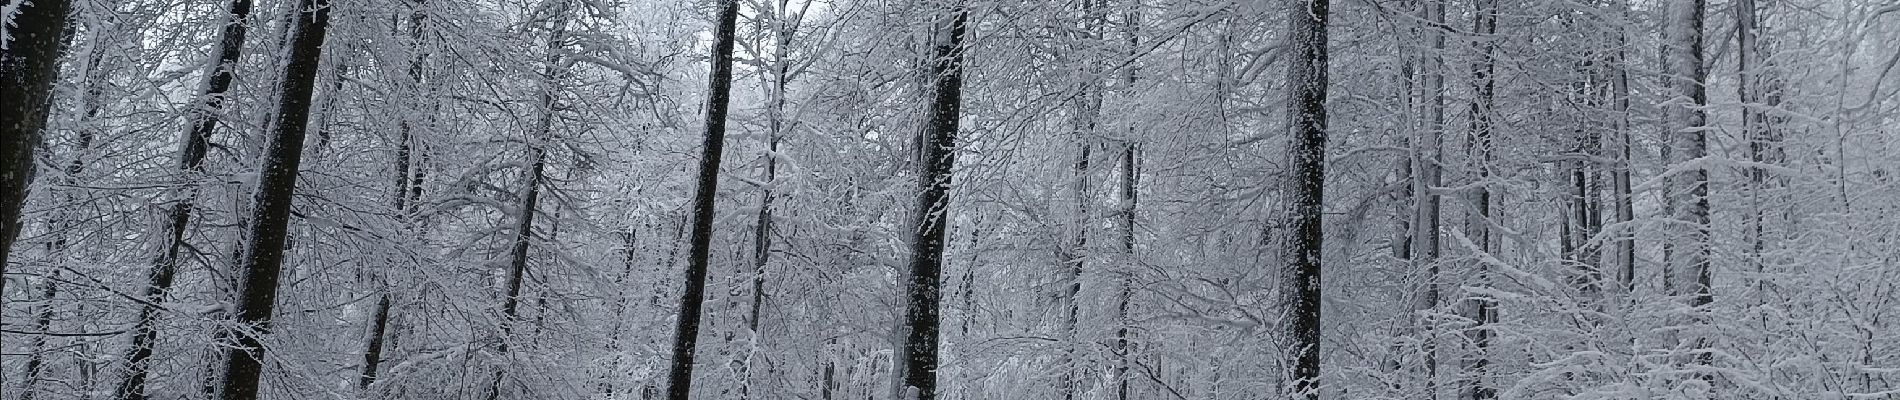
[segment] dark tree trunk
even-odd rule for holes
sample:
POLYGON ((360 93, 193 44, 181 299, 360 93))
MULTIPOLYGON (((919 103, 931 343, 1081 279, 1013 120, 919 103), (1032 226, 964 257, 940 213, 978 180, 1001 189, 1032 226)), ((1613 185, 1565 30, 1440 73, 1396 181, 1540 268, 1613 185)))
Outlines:
MULTIPOLYGON (((400 119, 395 158, 396 189, 392 196, 393 208, 401 227, 405 232, 413 234, 415 216, 411 209, 413 203, 419 199, 412 198, 412 192, 419 196, 421 183, 419 175, 412 175, 412 169, 420 170, 414 161, 415 153, 412 122, 410 118, 417 113, 416 108, 412 108, 400 119)), ((393 263, 376 276, 378 288, 376 307, 369 322, 362 367, 357 389, 366 396, 370 387, 377 379, 387 340, 392 303, 388 271, 394 267, 393 263)), ((412 105, 421 98, 422 69, 426 57, 422 43, 423 26, 426 16, 425 10, 426 0, 417 0, 410 4, 409 33, 413 53, 408 68, 412 105)))
MULTIPOLYGON (((1618 50, 1612 63, 1611 100, 1615 111, 1614 154, 1617 164, 1611 173, 1615 220, 1620 226, 1616 235, 1615 264, 1618 269, 1619 282, 1626 293, 1635 291, 1635 232, 1629 225, 1635 220, 1632 191, 1631 173, 1632 125, 1630 118, 1630 108, 1629 67, 1631 58, 1626 50, 1618 50)), ((1614 13, 1620 17, 1628 14, 1629 10, 1627 2, 1619 0, 1612 3, 1614 13)), ((1614 39, 1618 49, 1622 49, 1627 45, 1628 39, 1626 32, 1618 31, 1614 39)), ((1628 21, 1625 17, 1617 21, 1628 21)))
POLYGON ((967 5, 957 0, 932 34, 935 45, 928 73, 933 86, 927 121, 919 145, 918 197, 914 212, 908 282, 905 286, 906 306, 902 319, 905 342, 899 350, 894 393, 896 399, 931 400, 936 399, 939 338, 942 259, 949 216, 950 188, 955 157, 961 103, 963 46, 968 16, 967 5))
POLYGON ((150 360, 157 337, 156 326, 163 302, 173 283, 196 199, 199 192, 196 180, 202 175, 210 138, 216 129, 226 96, 232 82, 248 28, 248 15, 252 8, 252 0, 232 0, 229 6, 215 62, 207 73, 186 133, 180 146, 178 165, 186 180, 183 196, 171 205, 162 229, 166 245, 148 272, 143 304, 133 330, 133 343, 126 356, 125 374, 115 391, 115 398, 122 400, 144 400, 150 360))
MULTIPOLYGON (((58 71, 58 60, 62 53, 70 3, 66 0, 41 0, 22 5, 12 16, 7 34, 13 38, 5 50, 0 50, 0 94, 0 127, 0 191, 0 274, 4 274, 11 248, 21 229, 21 210, 34 174, 34 155, 47 121, 58 71)), ((0 278, 0 292, 4 291, 5 280, 0 278)))
POLYGON ((223 400, 257 400, 265 350, 261 341, 269 332, 284 254, 290 213, 311 105, 311 99, 321 59, 321 52, 329 22, 329 0, 298 0, 288 63, 285 69, 274 129, 264 155, 253 200, 253 215, 249 221, 239 273, 241 277, 234 312, 237 324, 227 334, 235 339, 234 347, 226 349, 217 397, 223 400))
POLYGON ((667 393, 668 400, 689 400, 691 393, 692 376, 709 260, 715 200, 729 103, 732 74, 732 57, 739 4, 736 0, 720 0, 718 4, 709 78, 703 150, 697 180, 687 268, 677 319, 667 393))
POLYGON ((1290 156, 1293 160, 1288 193, 1292 204, 1286 215, 1290 220, 1284 243, 1284 280, 1282 290, 1288 308, 1285 323, 1286 347, 1283 391, 1296 398, 1315 400, 1320 398, 1320 341, 1323 235, 1323 206, 1327 131, 1328 39, 1327 34, 1328 0, 1310 0, 1291 4, 1289 30, 1290 60, 1287 73, 1288 91, 1288 128, 1291 138, 1290 156))
MULTIPOLYGON (((1472 76, 1474 99, 1469 108, 1470 135, 1467 141, 1467 156, 1475 167, 1478 183, 1470 196, 1475 218, 1468 216, 1465 228, 1478 251, 1493 252, 1490 234, 1491 213, 1491 195, 1488 184, 1491 174, 1491 141, 1495 108, 1495 63, 1497 18, 1499 14, 1497 0, 1477 0, 1474 4, 1474 32, 1478 37, 1476 46, 1480 54, 1474 64, 1472 76)), ((1467 294, 1462 304, 1463 316, 1473 321, 1473 326, 1464 330, 1463 335, 1472 349, 1461 359, 1465 379, 1459 387, 1461 400, 1488 400, 1497 398, 1496 390, 1486 382, 1490 362, 1491 326, 1496 320, 1496 304, 1485 295, 1467 294)), ((1473 276, 1467 285, 1481 288, 1491 286, 1489 267, 1481 263, 1475 263, 1473 276)))
MULTIPOLYGON (((564 40, 567 6, 566 0, 553 0, 559 3, 547 43, 547 52, 538 102, 540 110, 534 131, 530 133, 527 143, 529 169, 523 177, 525 188, 518 207, 506 278, 503 284, 502 320, 499 325, 500 336, 496 350, 503 358, 508 356, 513 333, 520 318, 519 307, 533 239, 534 218, 537 212, 540 194, 539 186, 544 179, 546 163, 546 149, 551 141, 557 104, 557 93, 562 73, 559 50, 564 40)), ((497 371, 487 392, 487 399, 495 400, 501 397, 505 368, 497 371)))

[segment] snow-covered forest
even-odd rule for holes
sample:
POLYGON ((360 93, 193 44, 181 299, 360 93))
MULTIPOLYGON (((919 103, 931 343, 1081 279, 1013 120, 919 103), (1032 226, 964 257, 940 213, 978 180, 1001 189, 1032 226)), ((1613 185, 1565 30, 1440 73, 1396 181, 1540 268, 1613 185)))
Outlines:
POLYGON ((1866 0, 0 0, 0 267, 0 400, 608 399, 1458 399, 1900 400, 1900 2, 1866 0))

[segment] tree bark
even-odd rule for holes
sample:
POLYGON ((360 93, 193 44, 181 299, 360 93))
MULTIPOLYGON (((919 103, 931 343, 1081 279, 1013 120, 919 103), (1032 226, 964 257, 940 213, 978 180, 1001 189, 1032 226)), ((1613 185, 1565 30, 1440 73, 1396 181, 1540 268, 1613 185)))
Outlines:
MULTIPOLYGON (((1702 162, 1707 153, 1706 118, 1703 109, 1707 104, 1702 34, 1705 1, 1700 0, 1673 3, 1668 23, 1670 43, 1668 50, 1670 88, 1675 92, 1677 105, 1670 108, 1669 132, 1674 166, 1702 162)), ((1671 180, 1667 196, 1674 200, 1673 221, 1676 232, 1671 241, 1674 250, 1667 254, 1665 271, 1672 277, 1667 280, 1670 295, 1682 298, 1690 307, 1690 323, 1698 324, 1707 323, 1706 308, 1714 299, 1711 289, 1708 185, 1710 172, 1703 166, 1694 164, 1671 180)), ((1704 348, 1709 344, 1701 338, 1691 338, 1693 348, 1704 348)), ((1693 356, 1695 363, 1708 363, 1710 355, 1703 353, 1693 356)))
POLYGON ((241 276, 234 312, 236 323, 226 334, 235 338, 234 346, 225 350, 224 367, 219 372, 218 398, 225 400, 254 400, 258 398, 260 377, 266 350, 261 338, 269 333, 284 254, 290 213, 311 105, 311 100, 329 20, 329 0, 298 0, 294 17, 295 31, 290 41, 289 60, 284 72, 274 131, 265 152, 252 202, 254 215, 250 218, 239 272, 241 276))
POLYGON ((156 325, 161 311, 160 307, 172 286, 179 263, 179 253, 185 246, 185 238, 199 192, 197 181, 204 172, 204 163, 212 136, 220 120, 226 94, 231 86, 248 29, 248 16, 253 6, 252 0, 231 0, 214 62, 207 72, 179 150, 178 167, 186 180, 181 198, 171 205, 162 229, 166 247, 156 258, 147 275, 147 284, 143 295, 144 303, 132 330, 134 342, 125 357, 125 375, 115 390, 115 398, 121 400, 145 400, 149 363, 157 337, 156 325))
MULTIPOLYGON (((1619 272, 1619 280, 1626 294, 1635 290, 1635 232, 1629 224, 1635 221, 1631 176, 1632 124, 1630 120, 1630 99, 1629 74, 1630 56, 1625 49, 1629 37, 1620 27, 1614 38, 1618 50, 1612 63, 1613 68, 1611 101, 1615 112, 1615 156, 1618 162, 1612 173, 1615 221, 1622 226, 1618 229, 1615 259, 1619 272)), ((1613 3, 1615 15, 1626 16, 1629 11, 1628 2, 1617 0, 1613 3)), ((1627 21, 1627 18, 1618 18, 1617 21, 1627 21)))
POLYGON ((1419 274, 1420 290, 1413 308, 1413 322, 1423 336, 1417 338, 1423 359, 1421 364, 1425 377, 1419 396, 1426 399, 1435 399, 1438 391, 1437 354, 1438 335, 1430 315, 1441 306, 1441 267, 1439 263, 1443 247, 1440 233, 1442 197, 1436 191, 1442 184, 1442 146, 1446 114, 1445 84, 1446 66, 1444 55, 1446 41, 1444 32, 1445 4, 1444 0, 1426 0, 1419 11, 1420 18, 1430 24, 1422 32, 1430 52, 1421 58, 1424 64, 1424 95, 1428 97, 1425 114, 1426 127, 1416 132, 1420 135, 1413 143, 1413 193, 1416 198, 1410 261, 1419 274))
POLYGON ((675 333, 667 396, 671 400, 689 400, 691 393, 692 375, 708 268, 716 192, 729 103, 732 72, 732 57, 739 6, 736 0, 719 0, 710 65, 703 151, 698 172, 687 268, 675 333))
MULTIPOLYGON (((1465 230, 1479 251, 1493 252, 1490 238, 1491 208, 1491 194, 1488 186, 1491 172, 1493 118, 1495 111, 1495 62, 1498 9, 1497 0, 1477 0, 1474 4, 1474 34, 1478 36, 1474 44, 1479 53, 1474 63, 1472 76, 1474 99, 1469 108, 1470 135, 1467 141, 1467 157, 1474 162, 1477 182, 1471 195, 1474 218, 1467 217, 1465 230)), ((1465 317, 1475 322, 1462 333, 1472 349, 1461 361, 1465 378, 1461 381, 1459 398, 1469 400, 1488 400, 1497 398, 1497 390, 1486 383, 1490 361, 1489 351, 1492 333, 1490 325, 1496 322, 1496 303, 1484 295, 1466 294, 1461 308, 1465 317)), ((1475 263, 1473 277, 1467 285, 1486 288, 1491 285, 1489 268, 1482 263, 1475 263)))
MULTIPOLYGON (((68 14, 71 4, 66 0, 42 0, 23 4, 14 13, 7 34, 12 40, 4 50, 0 50, 0 94, 0 129, 0 191, 0 274, 4 274, 13 243, 22 228, 20 219, 23 205, 33 178, 35 166, 35 153, 46 125, 58 72, 58 60, 62 54, 68 14)), ((0 279, 0 292, 4 292, 5 279, 0 279)))
MULTIPOLYGON (((506 279, 503 285, 502 320, 499 325, 500 338, 497 342, 497 353, 504 357, 508 357, 511 337, 520 318, 519 306, 531 248, 534 238, 533 229, 540 196, 540 185, 544 178, 546 163, 546 148, 551 141, 561 71, 559 49, 564 40, 567 8, 566 0, 553 0, 558 2, 547 43, 546 64, 542 73, 538 103, 539 113, 534 130, 527 139, 529 168, 523 177, 525 187, 518 207, 506 279)), ((501 383, 506 372, 505 368, 497 371, 487 393, 487 399, 495 400, 501 397, 501 383)))
MULTIPOLYGON (((1135 273, 1139 263, 1136 247, 1136 232, 1140 162, 1138 156, 1140 143, 1135 137, 1136 131, 1131 120, 1123 142, 1121 158, 1120 205, 1122 259, 1118 271, 1118 283, 1112 320, 1116 325, 1115 338, 1111 350, 1116 358, 1111 383, 1115 389, 1114 400, 1125 400, 1129 398, 1128 374, 1131 355, 1130 338, 1132 322, 1129 315, 1135 273)), ((1135 0, 1125 15, 1125 28, 1128 56, 1136 57, 1139 53, 1140 0, 1135 0)), ((1137 69, 1131 62, 1124 75, 1124 93, 1132 99, 1136 95, 1137 69)))
POLYGON ((1293 160, 1288 193, 1292 203, 1286 215, 1291 219, 1284 243, 1283 303, 1287 306, 1285 333, 1288 346, 1284 353, 1285 377, 1282 390, 1289 396, 1311 400, 1320 399, 1320 331, 1321 317, 1324 189, 1327 130, 1328 40, 1328 0, 1311 0, 1291 3, 1289 30, 1290 60, 1287 73, 1288 91, 1288 128, 1291 139, 1290 154, 1293 160))
MULTIPOLYGON (((411 108, 400 118, 394 169, 396 177, 395 189, 391 201, 401 229, 406 233, 413 234, 415 216, 412 209, 414 202, 419 200, 421 182, 419 175, 412 175, 412 169, 419 169, 414 159, 416 153, 412 122, 410 118, 420 110, 411 108)), ((393 260, 377 278, 377 303, 369 322, 363 360, 357 388, 359 393, 367 397, 370 386, 378 379, 379 370, 387 341, 392 303, 388 271, 395 267, 393 260)), ((426 57, 423 44, 423 24, 426 20, 426 0, 416 0, 409 3, 411 10, 408 21, 412 52, 408 68, 408 78, 412 95, 409 104, 414 104, 424 97, 421 92, 423 81, 422 71, 426 57)))
MULTIPOLYGON (((1066 400, 1075 398, 1080 386, 1082 349, 1078 332, 1082 275, 1086 266, 1092 195, 1090 177, 1091 140, 1094 135, 1099 115, 1101 87, 1097 77, 1100 69, 1097 58, 1085 53, 1077 58, 1078 92, 1073 104, 1070 124, 1077 151, 1069 182, 1073 205, 1067 231, 1069 242, 1066 248, 1060 251, 1058 270, 1062 285, 1062 361, 1059 366, 1062 376, 1058 383, 1062 398, 1066 400)), ((1084 18, 1079 48, 1088 49, 1099 45, 1100 33, 1103 24, 1098 15, 1097 0, 1081 0, 1081 10, 1084 18)))
POLYGON ((962 93, 963 49, 968 17, 967 4, 960 0, 954 0, 932 34, 934 51, 928 73, 933 85, 927 120, 919 145, 918 194, 914 214, 905 311, 902 318, 904 343, 899 351, 893 399, 932 400, 936 399, 939 338, 942 257, 949 220, 950 189, 956 152, 962 93))

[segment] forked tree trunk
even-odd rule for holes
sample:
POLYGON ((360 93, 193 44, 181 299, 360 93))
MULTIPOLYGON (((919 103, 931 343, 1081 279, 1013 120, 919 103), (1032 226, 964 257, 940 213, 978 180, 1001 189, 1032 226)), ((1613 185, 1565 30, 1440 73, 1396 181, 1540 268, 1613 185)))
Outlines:
POLYGON ((259 172, 242 260, 238 272, 241 276, 234 312, 235 325, 226 333, 235 339, 233 346, 225 350, 224 367, 219 371, 218 398, 225 400, 254 400, 258 398, 260 378, 266 351, 261 339, 269 333, 286 246, 287 230, 309 116, 312 96, 328 26, 330 9, 328 0, 299 0, 294 15, 294 32, 291 38, 288 64, 285 69, 275 123, 259 172))
POLYGON ((1289 3, 1289 46, 1287 114, 1287 126, 1292 142, 1289 149, 1292 160, 1288 192, 1291 204, 1286 216, 1291 219, 1283 245, 1284 276, 1282 291, 1287 309, 1284 334, 1287 345, 1283 359, 1286 370, 1282 389, 1289 397, 1316 400, 1320 398, 1320 335, 1322 287, 1323 215, 1327 129, 1328 42, 1327 29, 1329 0, 1309 0, 1289 3))
POLYGON ((893 399, 932 400, 936 399, 939 338, 942 258, 949 222, 950 188, 955 158, 961 105, 963 45, 968 17, 967 4, 960 0, 952 0, 946 15, 942 15, 931 35, 934 48, 927 76, 932 80, 932 96, 919 146, 918 196, 913 214, 909 279, 905 286, 906 306, 901 320, 904 342, 898 353, 893 399))
POLYGON ((692 376, 709 260, 715 200, 729 104, 732 73, 732 57, 739 4, 736 0, 719 0, 711 55, 703 151, 700 162, 694 200, 688 262, 676 325, 667 392, 668 400, 689 400, 691 393, 692 376))

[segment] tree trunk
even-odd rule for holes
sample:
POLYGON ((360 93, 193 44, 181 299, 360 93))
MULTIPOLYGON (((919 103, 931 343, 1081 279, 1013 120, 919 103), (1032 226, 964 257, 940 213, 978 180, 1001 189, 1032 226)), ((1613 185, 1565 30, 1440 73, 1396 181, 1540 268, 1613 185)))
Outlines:
POLYGON ((1427 0, 1419 11, 1421 19, 1431 24, 1422 32, 1429 48, 1424 58, 1424 93, 1427 97, 1425 129, 1417 131, 1420 136, 1414 141, 1413 192, 1417 202, 1412 226, 1414 230, 1411 259, 1415 271, 1419 271, 1420 291, 1413 307, 1413 319, 1423 337, 1417 337, 1422 355, 1421 366, 1425 375, 1421 398, 1435 399, 1437 395, 1437 335, 1434 322, 1430 317, 1440 306, 1441 268, 1438 261, 1442 253, 1440 229, 1442 197, 1435 191, 1442 185, 1442 140, 1445 129, 1446 100, 1444 94, 1446 67, 1443 54, 1446 40, 1444 31, 1445 3, 1441 0, 1427 0))
POLYGON ((949 225, 950 188, 955 158, 961 105, 963 45, 968 17, 967 4, 959 0, 951 4, 947 15, 941 16, 932 38, 934 52, 927 76, 934 80, 928 117, 919 145, 918 197, 914 214, 905 311, 902 318, 904 343, 899 350, 893 399, 935 400, 937 388, 940 282, 946 231, 949 225))
POLYGON ((691 393, 692 375, 709 259, 715 201, 730 95, 732 72, 732 56, 739 5, 736 0, 719 0, 710 66, 704 142, 695 193, 692 233, 690 237, 689 259, 676 327, 667 392, 668 400, 689 400, 691 393))
MULTIPOLYGON (((1702 49, 1702 32, 1705 1, 1700 0, 1673 3, 1668 26, 1670 30, 1669 63, 1670 87, 1684 104, 1672 107, 1669 123, 1673 164, 1698 163, 1707 155, 1706 118, 1703 109, 1707 104, 1702 49)), ((1691 308, 1691 323, 1706 323, 1706 307, 1713 299, 1710 284, 1709 200, 1708 195, 1709 172, 1702 166, 1694 166, 1672 179, 1667 196, 1674 200, 1673 226, 1677 227, 1673 240, 1674 248, 1667 258, 1665 271, 1670 274, 1670 295, 1683 298, 1691 308)), ((1692 338, 1694 348, 1704 348, 1710 344, 1699 338, 1692 338)), ((1693 357, 1697 363, 1707 363, 1710 357, 1706 352, 1693 357)))
MULTIPOLYGON (((540 84, 539 106, 540 112, 534 130, 528 138, 529 169, 524 176, 525 189, 518 207, 504 290, 497 353, 506 359, 510 351, 509 342, 520 317, 519 306, 533 238, 534 219, 539 203, 540 192, 539 187, 544 178, 546 163, 546 148, 551 141, 557 102, 557 93, 561 77, 559 49, 564 39, 567 8, 566 0, 553 0, 559 2, 547 44, 548 53, 540 84)), ((501 397, 501 385, 506 368, 497 371, 487 393, 487 400, 495 400, 501 397)))
POLYGON ((231 0, 214 62, 208 70, 179 151, 178 167, 186 181, 181 198, 171 205, 161 231, 166 242, 164 250, 158 255, 149 271, 141 309, 132 331, 133 343, 125 357, 125 375, 115 390, 115 398, 121 400, 144 400, 152 353, 157 339, 156 324, 162 310, 159 305, 163 303, 173 283, 179 263, 179 253, 185 246, 185 238, 199 191, 197 180, 202 176, 210 139, 220 119, 226 94, 231 86, 248 29, 248 16, 252 8, 252 0, 231 0))
MULTIPOLYGON (((1758 276, 1765 276, 1768 268, 1765 256, 1769 246, 1765 227, 1769 224, 1764 197, 1777 186, 1765 166, 1781 163, 1781 137, 1777 119, 1770 114, 1781 106, 1773 72, 1766 63, 1768 49, 1760 40, 1760 35, 1765 31, 1758 16, 1755 0, 1735 0, 1732 4, 1737 29, 1738 95, 1742 103, 1742 120, 1744 136, 1748 145, 1749 160, 1758 165, 1746 169, 1749 180, 1750 214, 1745 233, 1749 245, 1748 261, 1758 276)), ((1766 302, 1766 283, 1757 282, 1758 302, 1766 302)))
POLYGON ((226 334, 235 337, 234 346, 225 350, 224 368, 220 371, 218 398, 225 400, 254 400, 258 398, 260 377, 266 352, 261 338, 268 334, 282 265, 290 213, 311 105, 311 100, 329 20, 329 0, 299 0, 295 14, 295 31, 290 42, 289 58, 282 81, 282 91, 273 132, 259 170, 257 185, 253 198, 253 215, 249 222, 240 269, 241 278, 234 311, 236 325, 226 334))
MULTIPOLYGON (((1475 218, 1467 217, 1465 230, 1479 251, 1492 252, 1489 224, 1491 223, 1491 196, 1488 185, 1491 174, 1491 140, 1495 107, 1495 63, 1497 19, 1499 14, 1497 0, 1477 0, 1474 4, 1474 32, 1478 37, 1476 45, 1480 53, 1474 64, 1472 76, 1474 100, 1470 105, 1470 131, 1466 157, 1472 160, 1479 184, 1474 185, 1471 201, 1475 218)), ((1497 390, 1486 383, 1490 361, 1489 349, 1492 333, 1490 325, 1496 322, 1496 303, 1484 295, 1466 294, 1462 308, 1464 317, 1474 321, 1474 326, 1464 330, 1465 339, 1473 349, 1462 360, 1465 378, 1459 388, 1459 398, 1469 400, 1488 400, 1497 398, 1497 390)), ((1489 268, 1482 263, 1475 263, 1471 287, 1487 287, 1491 285, 1489 268)))
MULTIPOLYGON (((416 200, 410 193, 420 194, 420 177, 411 174, 411 169, 420 169, 414 161, 415 149, 411 116, 419 111, 412 108, 400 118, 395 161, 396 186, 392 197, 393 209, 403 232, 413 235, 415 215, 411 208, 416 200)), ((377 379, 387 340, 391 305, 390 283, 387 271, 396 267, 392 261, 377 277, 377 303, 369 321, 364 353, 357 389, 360 394, 368 398, 368 389, 377 379)), ((417 0, 410 3, 411 11, 408 21, 412 50, 408 71, 412 105, 423 97, 420 91, 423 82, 422 71, 426 57, 422 43, 423 26, 426 16, 425 10, 426 0, 417 0)))
MULTIPOLYGON (((20 221, 22 209, 35 169, 34 154, 46 125, 58 72, 58 60, 61 56, 70 4, 67 0, 43 0, 22 4, 11 13, 10 27, 6 32, 12 39, 4 50, 0 50, 0 93, 7 93, 0 96, 0 161, 0 194, 0 274, 4 274, 12 245, 22 227, 20 221)), ((0 292, 4 292, 5 279, 0 279, 0 292)))
MULTIPOLYGON (((1069 242, 1059 253, 1058 271, 1063 288, 1061 294, 1062 320, 1061 379, 1058 383, 1062 398, 1066 400, 1075 398, 1080 384, 1082 346, 1079 341, 1078 326, 1081 305, 1079 299, 1083 271, 1087 261, 1087 240, 1089 229, 1092 197, 1090 174, 1091 141, 1094 135, 1099 115, 1100 97, 1099 67, 1097 58, 1085 53, 1077 58, 1078 93, 1074 100, 1070 117, 1071 132, 1076 142, 1077 151, 1069 182, 1073 205, 1067 231, 1069 242)), ((1081 42, 1076 47, 1087 49, 1099 45, 1099 31, 1103 23, 1098 16, 1097 0, 1082 0, 1080 4, 1084 19, 1081 29, 1081 42)))
MULTIPOLYGON (((1116 325, 1115 338, 1111 350, 1116 358, 1111 383, 1115 389, 1114 400, 1125 400, 1129 398, 1128 374, 1131 355, 1130 340, 1131 321, 1129 315, 1135 273, 1140 262, 1136 250, 1136 229, 1138 197, 1139 142, 1135 137, 1136 131, 1131 120, 1122 148, 1120 201, 1122 259, 1119 266, 1117 291, 1115 295, 1115 308, 1111 320, 1116 325)), ((1125 30, 1128 54, 1131 58, 1139 55, 1140 0, 1135 0, 1125 15, 1125 30)), ((1136 94, 1137 72, 1132 62, 1124 75, 1124 93, 1132 99, 1136 94)))
MULTIPOLYGON (((1631 176, 1632 124, 1630 120, 1630 105, 1629 68, 1631 57, 1625 49, 1628 40, 1627 33, 1620 30, 1614 35, 1618 50, 1612 63, 1612 103, 1615 113, 1615 156, 1618 163, 1612 173, 1613 185, 1613 198, 1617 224, 1623 225, 1618 229, 1615 259, 1623 289, 1626 293, 1633 292, 1636 286, 1635 275, 1635 237, 1634 228, 1628 225, 1635 221, 1631 176)), ((1615 13, 1620 16, 1628 15, 1628 2, 1619 0, 1613 3, 1615 13)), ((1617 21, 1628 21, 1625 17, 1617 21)))
POLYGON ((1282 386, 1288 395, 1309 400, 1320 399, 1320 341, 1323 235, 1323 214, 1327 129, 1328 41, 1327 32, 1329 0, 1310 0, 1291 4, 1289 30, 1290 60, 1287 74, 1288 90, 1288 128, 1292 142, 1290 153, 1293 160, 1288 189, 1291 205, 1286 215, 1291 219, 1284 243, 1282 262, 1286 262, 1282 290, 1288 308, 1285 326, 1287 344, 1284 361, 1286 380, 1282 386))

